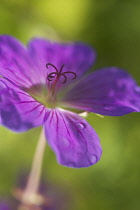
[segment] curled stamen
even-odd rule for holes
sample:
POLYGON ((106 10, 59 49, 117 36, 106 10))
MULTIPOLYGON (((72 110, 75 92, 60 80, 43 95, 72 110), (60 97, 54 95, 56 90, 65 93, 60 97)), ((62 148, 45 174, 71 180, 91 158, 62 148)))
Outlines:
POLYGON ((53 67, 56 71, 58 73, 59 73, 58 69, 52 64, 51 63, 47 63, 46 66, 47 69, 49 65, 53 67))
POLYGON ((58 73, 57 72, 53 72, 49 74, 48 73, 47 79, 50 81, 52 81, 55 76, 53 75, 58 75, 58 73))
POLYGON ((77 76, 76 73, 69 71, 65 72, 62 74, 70 73, 74 75, 74 78, 72 80, 76 79, 77 76))
POLYGON ((51 66, 57 71, 55 72, 53 72, 47 75, 48 82, 49 81, 53 81, 54 77, 55 79, 55 74, 57 79, 59 79, 62 75, 64 77, 64 81, 60 82, 63 84, 65 84, 67 80, 67 78, 65 74, 69 74, 67 73, 72 74, 75 76, 71 79, 73 80, 76 79, 77 76, 75 72, 68 71, 64 72, 62 72, 64 65, 65 64, 62 65, 59 71, 58 70, 53 64, 50 63, 46 64, 47 69, 49 64, 51 66))
POLYGON ((60 75, 64 77, 64 81, 61 83, 65 84, 67 80, 67 77, 63 74, 60 75))
POLYGON ((61 76, 62 69, 63 71, 64 64, 63 64, 60 69, 59 73, 61 76))

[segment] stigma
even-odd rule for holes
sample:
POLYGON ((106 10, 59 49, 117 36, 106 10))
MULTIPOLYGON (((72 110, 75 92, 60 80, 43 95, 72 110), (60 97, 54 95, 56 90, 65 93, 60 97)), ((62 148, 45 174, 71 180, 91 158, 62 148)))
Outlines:
POLYGON ((67 82, 67 76, 65 75, 69 74, 73 74, 73 76, 72 80, 76 79, 77 76, 75 72, 69 71, 67 71, 63 72, 64 64, 63 64, 59 70, 56 68, 56 66, 50 63, 47 63, 46 66, 47 69, 49 65, 50 66, 51 66, 53 67, 55 71, 50 73, 50 74, 47 75, 47 80, 50 82, 54 81, 55 83, 59 81, 60 77, 63 77, 63 81, 62 79, 61 83, 64 84, 67 82))
POLYGON ((73 80, 77 78, 77 76, 75 72, 69 71, 63 71, 64 65, 64 63, 60 68, 59 70, 55 65, 51 63, 47 63, 46 66, 47 69, 49 69, 49 66, 53 67, 54 71, 48 74, 46 79, 47 89, 48 89, 47 100, 51 106, 56 106, 58 99, 58 92, 61 87, 66 84, 68 79, 68 75, 71 74, 73 76, 72 79, 73 80))

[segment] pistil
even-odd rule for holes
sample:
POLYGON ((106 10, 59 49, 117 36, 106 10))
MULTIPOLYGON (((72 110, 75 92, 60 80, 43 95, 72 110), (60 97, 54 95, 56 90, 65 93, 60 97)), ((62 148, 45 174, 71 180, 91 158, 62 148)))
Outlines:
POLYGON ((76 79, 77 76, 75 72, 69 71, 67 71, 63 72, 64 65, 64 63, 61 67, 59 71, 56 66, 50 63, 48 63, 47 62, 46 67, 48 70, 48 66, 52 66, 53 67, 55 71, 48 74, 47 77, 48 94, 47 101, 53 106, 55 106, 57 101, 57 93, 59 88, 67 82, 67 78, 66 74, 72 74, 75 76, 72 79, 72 80, 76 79), (61 80, 59 79, 62 78, 61 80))

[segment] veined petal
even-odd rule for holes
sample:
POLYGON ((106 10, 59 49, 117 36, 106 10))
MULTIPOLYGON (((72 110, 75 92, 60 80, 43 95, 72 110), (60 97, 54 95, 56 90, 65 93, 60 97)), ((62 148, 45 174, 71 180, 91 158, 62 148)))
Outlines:
POLYGON ((1 35, 0 38, 0 75, 9 79, 16 83, 18 85, 26 88, 31 86, 40 82, 39 78, 40 78, 35 66, 24 45, 23 45, 17 40, 11 36, 7 35, 1 35))
POLYGON ((65 111, 61 109, 53 109, 55 110, 51 110, 48 114, 47 119, 44 125, 45 129, 46 137, 51 147, 54 151, 56 154, 59 163, 66 166, 71 167, 79 168, 82 167, 87 167, 96 163, 100 159, 102 151, 101 148, 98 136, 97 135, 93 129, 87 122, 86 120, 82 118, 78 115, 68 111, 65 111))
POLYGON ((128 73, 124 71, 114 67, 106 68, 97 71, 89 75, 79 82, 76 86, 71 89, 63 99, 63 103, 65 103, 65 106, 71 107, 96 113, 104 115, 113 116, 119 116, 127 114, 131 112, 136 112, 140 111, 140 87, 138 87, 135 81, 128 73))
MULTIPOLYGON (((51 73, 51 72, 55 72, 54 68, 50 66, 46 69, 46 64, 49 63, 53 64, 58 70, 64 65, 63 71, 61 72, 67 72, 70 71, 76 73, 77 77, 77 78, 83 75, 93 64, 95 60, 96 56, 94 50, 90 47, 84 44, 78 43, 57 43, 53 42, 43 39, 36 38, 31 40, 28 46, 28 49, 31 56, 33 60, 36 65, 40 70, 40 75, 42 75, 45 79, 47 75, 51 73)), ((67 82, 71 81, 74 75, 69 73, 66 73, 67 81, 67 82)), ((64 79, 62 76, 62 80, 64 79)))
POLYGON ((32 128, 35 127, 39 126, 43 124, 45 115, 46 115, 47 109, 41 104, 33 99, 33 98, 23 91, 18 89, 14 88, 8 84, 2 79, 0 81, 0 123, 5 126, 14 131, 18 132, 22 132, 32 128))

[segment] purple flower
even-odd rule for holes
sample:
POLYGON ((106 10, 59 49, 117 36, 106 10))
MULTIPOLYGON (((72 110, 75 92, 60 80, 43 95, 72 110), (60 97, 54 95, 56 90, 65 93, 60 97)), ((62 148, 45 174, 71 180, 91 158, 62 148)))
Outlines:
POLYGON ((114 116, 119 116, 127 114, 131 112, 138 112, 140 107, 140 89, 132 77, 126 72, 115 67, 104 68, 91 74, 85 75, 93 64, 96 57, 95 53, 90 47, 83 44, 77 43, 64 44, 56 43, 41 39, 32 39, 26 48, 14 38, 5 35, 0 37, 0 98, 1 124, 16 132, 22 132, 35 127, 43 125, 45 130, 46 137, 49 144, 56 154, 59 163, 66 166, 75 167, 87 167, 96 163, 100 159, 102 151, 98 137, 93 128, 89 125, 87 121, 77 114, 85 111, 92 112, 103 115, 114 116))

